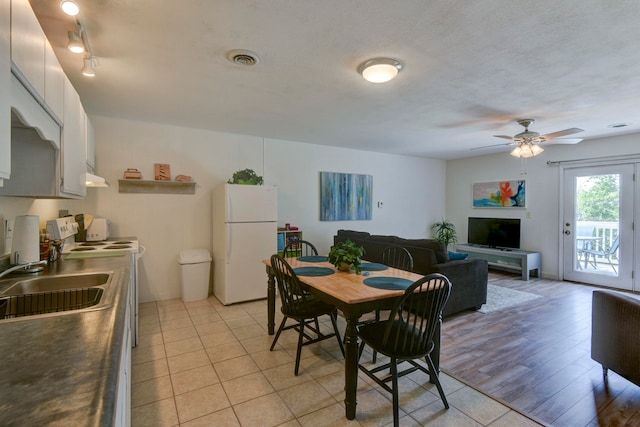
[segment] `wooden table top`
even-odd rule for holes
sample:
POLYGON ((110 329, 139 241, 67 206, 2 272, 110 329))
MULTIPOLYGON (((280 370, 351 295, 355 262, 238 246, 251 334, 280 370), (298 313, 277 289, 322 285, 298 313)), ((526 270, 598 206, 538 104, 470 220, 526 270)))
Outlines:
MULTIPOLYGON (((300 281, 347 304, 355 304, 396 297, 405 293, 401 290, 388 290, 375 288, 364 284, 364 280, 371 277, 394 277, 407 279, 414 282, 422 278, 424 276, 414 273, 389 267, 388 269, 380 271, 369 271, 367 276, 364 275, 364 271, 359 275, 353 271, 347 272, 338 271, 330 262, 308 262, 300 261, 295 258, 285 258, 292 268, 303 267, 320 267, 331 268, 336 273, 325 276, 305 276, 297 275, 300 281)), ((270 267, 270 259, 264 259, 263 263, 270 267)))

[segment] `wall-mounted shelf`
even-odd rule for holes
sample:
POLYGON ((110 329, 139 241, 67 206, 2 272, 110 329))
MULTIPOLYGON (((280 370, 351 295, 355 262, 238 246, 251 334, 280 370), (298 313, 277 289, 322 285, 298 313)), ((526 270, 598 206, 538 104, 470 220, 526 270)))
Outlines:
POLYGON ((120 193, 146 193, 169 194, 195 194, 195 190, 196 182, 169 181, 152 181, 125 179, 118 180, 120 193))

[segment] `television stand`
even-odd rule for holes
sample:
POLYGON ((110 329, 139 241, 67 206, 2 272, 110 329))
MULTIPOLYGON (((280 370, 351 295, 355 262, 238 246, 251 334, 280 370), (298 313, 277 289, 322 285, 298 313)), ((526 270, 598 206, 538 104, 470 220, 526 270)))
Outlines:
POLYGON ((489 266, 501 269, 521 272, 522 276, 522 280, 528 281, 530 276, 530 272, 534 270, 536 277, 541 278, 541 254, 537 252, 526 251, 518 249, 504 249, 467 245, 458 245, 456 248, 457 252, 468 253, 470 258, 486 259, 489 266))

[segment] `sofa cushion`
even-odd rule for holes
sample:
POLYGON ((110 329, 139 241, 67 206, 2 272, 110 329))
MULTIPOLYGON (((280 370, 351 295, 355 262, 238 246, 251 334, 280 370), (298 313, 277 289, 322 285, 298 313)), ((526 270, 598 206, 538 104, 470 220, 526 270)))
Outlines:
POLYGON ((452 251, 448 251, 449 259, 452 260, 462 260, 466 259, 469 255, 468 253, 456 252, 452 251))
POLYGON ((430 249, 434 251, 436 257, 437 263, 443 263, 449 261, 449 257, 446 249, 444 244, 434 239, 407 239, 396 237, 395 244, 406 247, 411 246, 418 247, 422 247, 430 249))
POLYGON ((339 229, 337 234, 338 236, 353 240, 354 239, 367 239, 370 237, 370 233, 366 232, 362 232, 349 230, 345 230, 341 229, 340 231, 339 229))
POLYGON ((376 235, 372 235, 368 238, 378 242, 390 244, 393 244, 397 238, 396 236, 376 235))

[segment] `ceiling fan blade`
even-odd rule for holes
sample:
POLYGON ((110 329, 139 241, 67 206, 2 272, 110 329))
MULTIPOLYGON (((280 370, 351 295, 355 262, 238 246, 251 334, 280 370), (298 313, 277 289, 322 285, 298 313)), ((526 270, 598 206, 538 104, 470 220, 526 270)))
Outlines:
POLYGON ((551 145, 570 144, 576 144, 582 141, 584 139, 580 138, 557 138, 551 140, 547 142, 545 142, 545 145, 551 145))
POLYGON ((564 136, 571 135, 576 133, 583 132, 583 129, 577 128, 569 128, 571 129, 566 129, 564 130, 551 133, 544 135, 542 135, 543 138, 548 139, 552 139, 564 136))
POLYGON ((478 150, 496 147, 501 147, 514 145, 514 143, 503 143, 499 144, 495 144, 486 146, 470 148, 470 151, 478 150))
POLYGON ((502 135, 492 135, 495 137, 502 138, 506 139, 513 140, 513 137, 512 136, 502 135))

